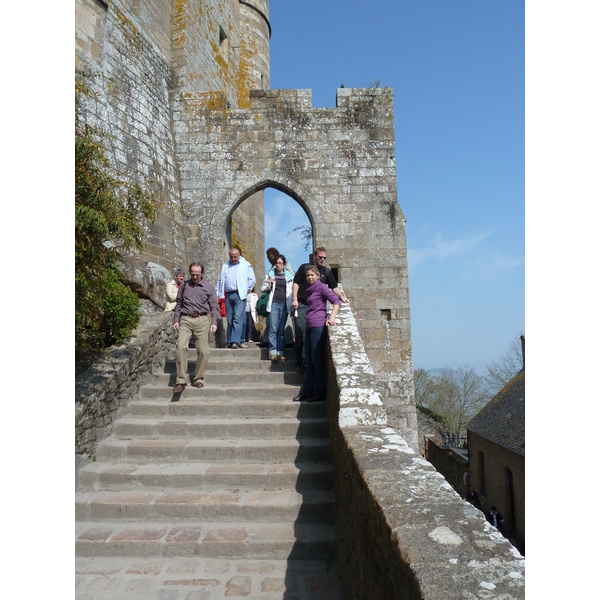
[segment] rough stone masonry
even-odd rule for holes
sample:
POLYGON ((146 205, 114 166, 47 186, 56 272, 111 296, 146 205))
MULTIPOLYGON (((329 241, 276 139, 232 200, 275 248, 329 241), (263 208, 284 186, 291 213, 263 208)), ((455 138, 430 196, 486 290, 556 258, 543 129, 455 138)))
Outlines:
POLYGON ((209 280, 216 278, 227 242, 223 232, 237 206, 257 191, 269 186, 281 190, 296 200, 309 216, 316 243, 327 247, 330 264, 351 301, 367 355, 385 390, 384 397, 390 407, 412 405, 412 370, 405 226, 405 220, 397 201, 392 89, 344 89, 338 89, 336 108, 312 108, 310 90, 259 90, 250 93, 249 109, 227 109, 224 95, 216 93, 182 94, 173 104, 173 117, 183 208, 188 220, 190 254, 204 257, 209 280))

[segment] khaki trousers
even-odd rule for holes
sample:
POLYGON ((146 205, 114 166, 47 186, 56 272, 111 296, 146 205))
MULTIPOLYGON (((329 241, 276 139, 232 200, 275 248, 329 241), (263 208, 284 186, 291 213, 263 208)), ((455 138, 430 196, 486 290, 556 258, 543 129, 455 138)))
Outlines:
POLYGON ((196 347, 197 355, 196 368, 193 377, 193 383, 199 379, 203 379, 210 354, 209 340, 209 336, 211 321, 211 314, 193 318, 185 316, 181 316, 176 355, 177 376, 176 383, 187 384, 188 377, 187 373, 188 361, 188 347, 189 341, 193 334, 196 338, 196 347))

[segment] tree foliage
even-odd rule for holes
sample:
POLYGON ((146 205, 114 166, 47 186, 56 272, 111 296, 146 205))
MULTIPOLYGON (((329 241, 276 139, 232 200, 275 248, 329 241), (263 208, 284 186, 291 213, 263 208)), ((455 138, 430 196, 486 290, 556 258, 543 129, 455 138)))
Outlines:
POLYGON ((470 367, 465 367, 454 370, 444 371, 438 375, 430 374, 422 369, 417 369, 414 373, 416 405, 422 412, 433 417, 438 423, 438 431, 441 436, 448 436, 465 437, 467 423, 488 401, 489 397, 486 393, 483 378, 470 367))
POLYGON ((312 240, 312 228, 308 225, 302 225, 293 228, 292 230, 287 233, 288 237, 293 232, 299 231, 301 235, 301 239, 303 240, 304 244, 304 249, 305 251, 309 249, 309 246, 312 240))
POLYGON ((439 435, 443 437, 465 437, 467 424, 523 367, 521 334, 517 334, 513 339, 507 352, 487 366, 487 375, 479 376, 473 369, 467 366, 455 370, 447 370, 437 374, 429 373, 422 368, 416 369, 413 373, 416 406, 424 414, 436 421, 439 435))
POLYGON ((498 359, 491 362, 487 367, 487 373, 485 377, 485 382, 488 387, 491 396, 493 396, 501 390, 523 367, 523 356, 521 338, 523 332, 515 335, 511 341, 508 350, 498 359))
POLYGON ((106 157, 101 141, 107 135, 101 130, 84 123, 81 113, 84 97, 92 95, 85 79, 77 77, 75 92, 76 108, 75 125, 75 302, 76 362, 79 368, 87 366, 102 349, 127 339, 139 320, 139 299, 124 282, 118 264, 122 252, 143 249, 143 219, 154 219, 155 207, 149 194, 139 185, 126 183, 113 175, 114 170, 106 157))

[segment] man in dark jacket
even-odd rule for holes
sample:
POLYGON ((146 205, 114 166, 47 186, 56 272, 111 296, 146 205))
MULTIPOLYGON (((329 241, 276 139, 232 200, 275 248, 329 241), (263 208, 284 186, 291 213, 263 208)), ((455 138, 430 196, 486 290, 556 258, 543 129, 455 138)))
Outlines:
POLYGON ((498 529, 500 529, 500 525, 502 524, 504 520, 501 514, 497 512, 496 506, 492 506, 490 512, 486 517, 489 523, 498 529))
POLYGON ((482 511, 482 507, 479 498, 478 493, 474 490, 474 486, 472 485, 471 485, 466 495, 466 500, 469 502, 478 509, 482 511))

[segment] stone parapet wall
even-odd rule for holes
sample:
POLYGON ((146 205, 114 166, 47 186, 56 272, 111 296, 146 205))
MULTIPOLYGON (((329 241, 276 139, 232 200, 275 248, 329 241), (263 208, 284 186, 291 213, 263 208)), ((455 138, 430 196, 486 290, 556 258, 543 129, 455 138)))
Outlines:
POLYGON ((140 322, 129 341, 106 351, 92 366, 76 378, 75 387, 75 451, 77 456, 83 459, 88 459, 94 456, 99 441, 109 436, 113 423, 130 399, 136 396, 141 386, 151 374, 152 367, 161 364, 169 351, 174 351, 177 336, 172 328, 173 312, 162 312, 140 317, 140 322))
MULTIPOLYGON (((483 598, 523 599, 525 595, 525 559, 500 533, 487 523, 483 514, 461 498, 435 469, 413 449, 419 443, 408 443, 412 432, 391 426, 373 371, 365 354, 353 316, 348 306, 341 306, 339 326, 329 329, 328 368, 328 400, 330 409, 331 439, 335 481, 337 549, 337 565, 346 600, 362 600, 366 598, 444 600, 459 598, 483 598)), ((399 424, 412 422, 411 406, 404 406, 399 424)))

